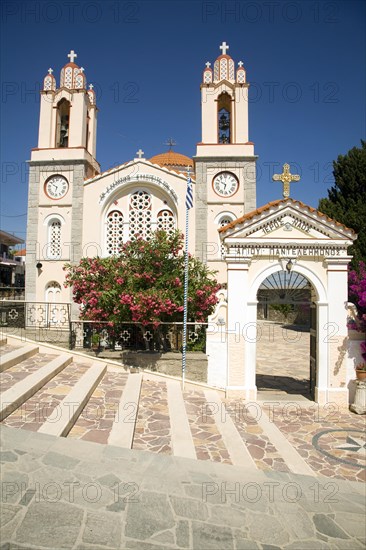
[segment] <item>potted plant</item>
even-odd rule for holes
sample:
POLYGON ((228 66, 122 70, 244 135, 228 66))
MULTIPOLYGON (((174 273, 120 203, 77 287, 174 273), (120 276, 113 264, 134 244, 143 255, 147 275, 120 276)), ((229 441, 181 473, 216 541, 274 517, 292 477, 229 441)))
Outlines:
POLYGON ((94 351, 97 352, 99 348, 100 342, 99 334, 95 333, 93 333, 91 337, 91 346, 94 351))
POLYGON ((356 370, 356 376, 358 380, 366 380, 366 363, 364 362, 357 364, 355 368, 356 370))

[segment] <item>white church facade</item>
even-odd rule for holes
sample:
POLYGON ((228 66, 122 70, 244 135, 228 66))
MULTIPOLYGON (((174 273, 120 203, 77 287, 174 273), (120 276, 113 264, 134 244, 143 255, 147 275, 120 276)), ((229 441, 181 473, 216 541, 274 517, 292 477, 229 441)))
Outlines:
MULTIPOLYGON (((348 385, 352 375, 347 360, 347 267, 350 260, 346 249, 357 236, 351 230, 289 196, 289 184, 293 179, 286 164, 283 174, 276 176, 284 184, 284 198, 256 209, 256 157, 253 143, 249 140, 248 119, 248 85, 242 61, 235 65, 224 42, 212 69, 208 61, 204 70, 201 88, 202 136, 193 159, 171 150, 146 160, 140 148, 135 158, 102 173, 96 155, 97 113, 96 97, 92 85, 87 86, 85 71, 75 63, 76 54, 71 50, 70 60, 62 69, 58 85, 51 68, 44 79, 41 101, 38 146, 32 150, 30 165, 27 242, 26 300, 33 302, 72 302, 71 290, 63 285, 65 274, 63 267, 66 262, 76 263, 84 256, 107 256, 117 253, 122 243, 138 237, 147 239, 155 229, 172 230, 177 227, 184 233, 187 168, 191 170, 194 195, 194 207, 190 214, 189 250, 218 272, 217 279, 228 288, 222 292, 207 335, 208 383, 249 400, 256 399, 256 355, 258 291, 265 280, 277 273, 285 282, 292 273, 298 273, 310 288, 313 313, 310 359, 313 398, 320 403, 333 402, 348 404, 348 385)), ((78 307, 74 303, 71 316, 77 317, 78 307)))
POLYGON ((171 150, 146 160, 140 148, 135 158, 103 173, 96 157, 97 114, 96 96, 92 85, 87 86, 84 69, 75 64, 76 53, 69 54, 70 60, 62 69, 58 86, 51 68, 44 79, 41 101, 38 146, 32 150, 30 166, 27 250, 28 272, 26 294, 27 300, 47 301, 49 293, 57 292, 59 301, 66 302, 71 301, 71 290, 63 288, 65 261, 78 262, 82 256, 105 256, 117 253, 121 243, 139 236, 147 239, 154 230, 180 228, 184 233, 187 168, 191 170, 194 187, 194 212, 190 217, 190 252, 207 261, 213 269, 218 270, 221 282, 226 281, 226 270, 221 258, 221 248, 218 229, 255 208, 256 204, 255 162, 254 145, 248 139, 248 87, 242 61, 236 68, 224 42, 221 54, 215 62, 213 71, 206 63, 201 87, 202 101, 202 141, 198 144, 196 156, 194 160, 171 150))

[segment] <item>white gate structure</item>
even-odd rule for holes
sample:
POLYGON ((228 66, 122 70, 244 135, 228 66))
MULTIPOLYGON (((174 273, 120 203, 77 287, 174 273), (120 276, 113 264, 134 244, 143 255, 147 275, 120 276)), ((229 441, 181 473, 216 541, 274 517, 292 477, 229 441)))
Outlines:
POLYGON ((256 376, 256 343, 258 338, 257 309, 257 293, 260 286, 267 277, 279 271, 299 273, 307 279, 313 288, 316 326, 313 327, 316 345, 313 355, 315 374, 314 400, 321 404, 331 402, 347 406, 349 375, 347 368, 348 332, 347 327, 347 268, 351 259, 346 250, 357 237, 354 231, 333 220, 311 207, 290 198, 286 198, 269 203, 219 229, 227 267, 227 291, 222 291, 215 313, 210 317, 207 335, 208 373, 208 383, 226 389, 227 395, 253 401, 257 399, 256 376))

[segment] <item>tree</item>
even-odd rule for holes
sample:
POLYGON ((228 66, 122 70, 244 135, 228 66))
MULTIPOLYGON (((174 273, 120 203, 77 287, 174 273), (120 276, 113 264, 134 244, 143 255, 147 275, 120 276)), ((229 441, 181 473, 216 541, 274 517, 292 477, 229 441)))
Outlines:
MULTIPOLYGON (((184 269, 183 235, 177 231, 170 235, 163 231, 156 231, 149 241, 138 239, 124 244, 119 255, 103 258, 83 258, 77 266, 66 264, 66 286, 72 286, 74 301, 81 305, 81 318, 85 320, 106 321, 116 326, 122 322, 135 322, 145 327, 149 325, 157 327, 163 322, 182 322, 183 316, 184 269)), ((217 301, 216 293, 219 287, 213 273, 195 257, 189 257, 189 279, 188 312, 189 319, 193 321, 205 321, 214 308, 217 301)))
POLYGON ((361 139, 361 148, 353 147, 345 156, 339 155, 337 161, 333 161, 333 172, 335 181, 335 185, 328 191, 328 198, 324 198, 320 200, 318 209, 323 213, 352 229, 358 234, 358 238, 350 248, 350 254, 353 254, 352 266, 356 267, 360 261, 366 261, 366 142, 361 139))

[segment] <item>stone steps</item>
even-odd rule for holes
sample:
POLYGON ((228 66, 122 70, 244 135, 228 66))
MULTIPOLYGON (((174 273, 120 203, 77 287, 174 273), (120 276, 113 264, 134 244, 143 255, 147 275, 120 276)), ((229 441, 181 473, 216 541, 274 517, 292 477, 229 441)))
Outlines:
MULTIPOLYGON (((310 445, 291 434, 291 427, 285 422, 273 422, 264 406, 245 410, 243 401, 226 401, 222 394, 202 385, 187 385, 183 392, 180 381, 149 373, 127 373, 118 367, 75 354, 65 353, 55 348, 43 348, 39 354, 35 346, 24 345, 3 355, 3 364, 10 365, 17 357, 18 362, 0 372, 0 385, 4 386, 0 398, 0 418, 6 426, 75 439, 80 439, 125 448, 205 461, 219 462, 243 468, 248 471, 268 470, 314 476, 321 468, 316 462, 306 460, 310 445)), ((309 414, 309 431, 315 426, 309 414)))
POLYGON ((50 380, 62 370, 72 361, 72 357, 65 355, 57 356, 53 361, 52 361, 32 374, 28 375, 24 380, 18 382, 13 386, 1 394, 0 399, 0 421, 5 418, 24 403, 28 399, 32 396, 50 380))
MULTIPOLYGON (((182 391, 180 382, 176 380, 153 377, 139 373, 128 374, 97 361, 92 364, 75 359, 71 354, 63 353, 54 356, 38 352, 38 346, 26 345, 5 354, 2 359, 6 369, 0 375, 3 379, 4 389, 0 397, 0 418, 7 426, 21 428, 41 433, 109 444, 114 446, 142 450, 188 458, 233 464, 254 471, 258 469, 258 461, 252 454, 245 438, 238 428, 238 423, 231 417, 219 395, 216 391, 199 387, 182 391)), ((291 458, 296 464, 296 450, 291 458)), ((266 464, 260 463, 261 469, 266 469, 266 464)))
POLYGON ((66 436, 72 427, 87 403, 90 397, 98 385, 105 373, 107 367, 98 363, 94 363, 83 375, 71 390, 64 398, 61 402, 58 409, 59 414, 55 420, 53 413, 51 413, 39 429, 38 432, 57 436, 66 436))

